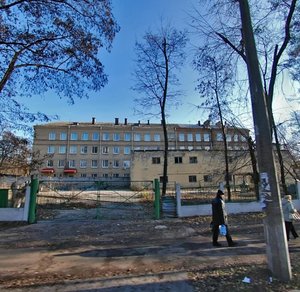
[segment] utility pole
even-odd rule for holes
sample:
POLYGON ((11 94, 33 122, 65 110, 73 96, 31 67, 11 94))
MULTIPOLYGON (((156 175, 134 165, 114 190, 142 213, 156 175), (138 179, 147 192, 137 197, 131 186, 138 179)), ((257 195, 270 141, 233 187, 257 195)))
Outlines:
POLYGON ((253 31, 248 0, 239 0, 242 25, 243 37, 245 48, 250 89, 257 150, 258 165, 260 176, 260 199, 266 214, 264 225, 265 234, 267 259, 269 268, 275 277, 283 281, 290 281, 292 276, 287 242, 281 204, 279 184, 277 180, 271 133, 266 101, 263 89, 253 31))

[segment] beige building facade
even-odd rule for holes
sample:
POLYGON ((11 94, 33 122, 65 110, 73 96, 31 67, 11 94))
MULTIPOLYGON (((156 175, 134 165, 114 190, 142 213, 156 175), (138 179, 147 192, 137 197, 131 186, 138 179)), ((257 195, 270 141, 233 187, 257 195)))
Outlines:
MULTIPOLYGON (((34 126, 35 135, 34 140, 34 151, 39 151, 41 155, 46 155, 50 157, 39 170, 39 176, 87 178, 95 179, 106 178, 122 178, 134 180, 151 180, 158 174, 162 174, 162 151, 164 147, 162 124, 142 123, 129 123, 127 119, 121 121, 117 118, 112 122, 98 122, 93 117, 90 122, 57 122, 34 126), (160 157, 160 164, 153 164, 153 157, 160 157)), ((223 160, 224 152, 219 150, 225 149, 220 124, 210 125, 207 121, 203 124, 198 123, 192 124, 168 124, 168 138, 170 154, 169 174, 171 180, 183 180, 192 185, 198 185, 205 182, 211 172, 216 172, 215 168, 220 168, 223 160), (183 163, 175 163, 176 158, 183 163)), ((248 149, 247 140, 249 133, 248 129, 238 128, 226 128, 227 147, 231 153, 243 153, 248 149)))

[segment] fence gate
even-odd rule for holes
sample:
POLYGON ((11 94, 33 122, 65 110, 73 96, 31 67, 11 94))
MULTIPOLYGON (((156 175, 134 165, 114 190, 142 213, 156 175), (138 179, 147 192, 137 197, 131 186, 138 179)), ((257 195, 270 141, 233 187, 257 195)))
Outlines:
POLYGON ((43 219, 68 220, 90 220, 94 219, 105 220, 126 220, 130 220, 139 218, 152 219, 154 216, 154 195, 153 184, 151 181, 140 184, 142 187, 135 191, 124 186, 124 182, 118 181, 80 181, 42 180, 39 185, 39 191, 37 195, 37 203, 38 217, 43 219))

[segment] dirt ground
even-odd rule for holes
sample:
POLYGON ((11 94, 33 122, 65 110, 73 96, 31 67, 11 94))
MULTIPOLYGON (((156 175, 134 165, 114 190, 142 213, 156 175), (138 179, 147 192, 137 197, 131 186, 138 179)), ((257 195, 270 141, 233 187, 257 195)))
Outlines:
MULTIPOLYGON (((39 214, 38 223, 29 225, 21 223, 0 223, 0 291, 126 291, 252 291, 291 291, 300 289, 300 239, 290 239, 289 246, 293 277, 289 283, 282 283, 273 277, 268 270, 266 260, 262 220, 263 214, 230 215, 229 225, 233 238, 239 243, 237 247, 227 247, 224 238, 219 239, 225 247, 218 248, 211 245, 210 217, 204 216, 183 219, 169 218, 158 220, 145 219, 129 220, 83 220, 78 210, 63 211, 59 210, 49 213, 39 214), (250 279, 250 283, 244 283, 245 276, 250 279)), ((296 223, 296 229, 300 231, 300 224, 296 223)))

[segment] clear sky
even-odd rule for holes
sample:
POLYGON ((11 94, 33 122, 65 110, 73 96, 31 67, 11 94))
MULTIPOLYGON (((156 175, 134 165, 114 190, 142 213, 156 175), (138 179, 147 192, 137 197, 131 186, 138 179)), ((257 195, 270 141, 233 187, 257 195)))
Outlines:
MULTIPOLYGON (((128 122, 136 122, 140 119, 143 123, 150 118, 135 116, 133 111, 134 105, 133 99, 139 94, 130 89, 135 84, 132 75, 135 65, 134 61, 135 57, 134 46, 136 41, 141 41, 143 36, 148 29, 155 31, 163 19, 180 29, 188 26, 189 19, 188 13, 192 12, 195 5, 199 10, 199 0, 112 0, 113 6, 113 13, 121 29, 113 42, 111 53, 102 53, 101 59, 105 67, 105 71, 108 75, 108 83, 99 93, 91 93, 89 99, 76 100, 74 105, 69 105, 65 99, 60 100, 57 96, 48 94, 44 98, 36 97, 25 102, 31 111, 41 111, 51 115, 58 115, 60 121, 90 121, 94 116, 98 122, 113 122, 115 118, 119 118, 121 122, 124 118, 128 118, 128 122)), ((199 119, 202 124, 207 118, 207 113, 197 110, 194 105, 201 103, 199 95, 195 90, 197 75, 191 68, 191 60, 193 56, 191 49, 189 49, 186 65, 178 75, 182 85, 180 89, 186 94, 182 98, 182 105, 177 109, 173 109, 168 120, 169 123, 188 123, 195 124, 199 119)), ((284 102, 275 98, 274 113, 280 117, 290 110, 291 106, 284 102)), ((159 120, 150 119, 151 122, 159 122, 159 120)), ((249 121, 253 119, 248 116, 249 121)), ((296 95, 294 91, 291 95, 296 95)))
MULTIPOLYGON (((127 117, 129 122, 135 122, 138 120, 145 121, 150 118, 136 116, 133 111, 134 105, 133 100, 138 93, 130 89, 134 84, 132 74, 135 66, 134 61, 135 56, 134 45, 136 41, 140 41, 145 33, 148 29, 155 30, 161 22, 161 18, 165 19, 177 28, 181 29, 187 25, 188 21, 187 13, 193 9, 193 5, 197 4, 199 0, 112 0, 113 6, 113 13, 117 21, 121 28, 113 42, 111 53, 103 53, 101 58, 105 67, 105 71, 108 75, 108 84, 99 93, 91 93, 90 99, 76 100, 74 105, 68 105, 67 100, 60 100, 57 96, 48 94, 43 98, 38 97, 30 100, 28 105, 32 111, 43 111, 51 115, 57 114, 60 121, 90 121, 92 117, 96 117, 97 122, 103 121, 107 122, 112 121, 117 117, 122 121, 127 117)), ((195 90, 196 73, 191 69, 191 53, 189 53, 186 66, 178 75, 181 81, 181 88, 185 94, 182 98, 183 105, 178 109, 174 109, 169 118, 168 122, 195 123, 199 120, 203 122, 195 108, 192 104, 199 102, 199 97, 195 90)), ((149 119, 152 122, 159 122, 154 120, 149 119)))

